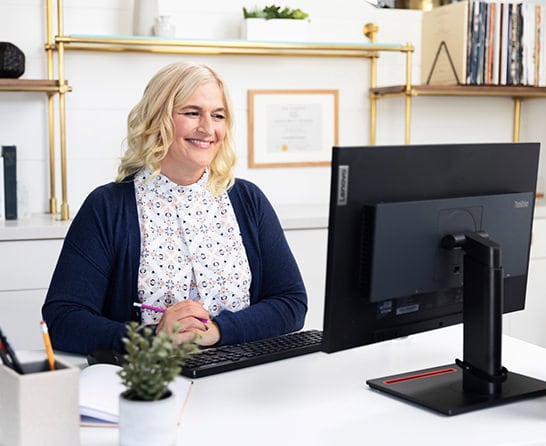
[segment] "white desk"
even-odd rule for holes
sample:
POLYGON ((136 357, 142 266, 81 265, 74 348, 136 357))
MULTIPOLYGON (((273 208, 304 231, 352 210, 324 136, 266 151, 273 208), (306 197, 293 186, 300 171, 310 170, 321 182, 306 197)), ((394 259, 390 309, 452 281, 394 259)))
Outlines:
MULTIPOLYGON (((366 379, 449 363, 462 356, 462 326, 457 326, 413 336, 405 339, 386 342, 332 354, 319 353, 195 380, 182 420, 178 445, 314 445, 438 445, 546 445, 546 396, 451 417, 443 416, 374 391, 365 384, 366 379)), ((546 380, 546 349, 504 336, 503 365, 512 371, 546 380)), ((117 445, 117 428, 81 428, 81 446, 117 445)))

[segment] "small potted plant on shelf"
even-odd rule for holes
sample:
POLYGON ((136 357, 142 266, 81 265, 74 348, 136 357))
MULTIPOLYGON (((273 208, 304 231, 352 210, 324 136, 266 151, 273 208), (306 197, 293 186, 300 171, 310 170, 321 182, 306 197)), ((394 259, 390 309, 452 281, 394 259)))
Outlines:
POLYGON ((130 322, 127 328, 127 335, 123 340, 126 350, 119 375, 123 385, 128 389, 119 396, 119 436, 121 445, 174 445, 176 441, 177 424, 181 409, 180 402, 169 386, 180 373, 185 362, 198 348, 195 343, 176 343, 176 326, 171 333, 160 332, 155 336, 152 327, 141 326, 135 322, 130 322))
POLYGON ((243 7, 243 15, 244 19, 242 23, 241 34, 243 39, 252 40, 277 41, 291 41, 296 42, 309 40, 309 27, 310 23, 308 14, 300 9, 294 9, 287 7, 282 7, 275 5, 270 5, 261 9, 257 7, 250 9, 243 7))

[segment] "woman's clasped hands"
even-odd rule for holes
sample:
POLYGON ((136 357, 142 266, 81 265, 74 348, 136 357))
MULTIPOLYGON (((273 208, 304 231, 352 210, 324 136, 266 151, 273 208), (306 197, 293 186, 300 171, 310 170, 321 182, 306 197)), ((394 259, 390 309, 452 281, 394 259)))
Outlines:
POLYGON ((220 339, 220 333, 216 324, 211 318, 207 310, 203 307, 202 303, 190 300, 184 300, 166 309, 157 327, 157 332, 162 331, 171 332, 176 323, 179 327, 177 337, 178 343, 195 341, 198 345, 209 346, 216 344, 220 339))

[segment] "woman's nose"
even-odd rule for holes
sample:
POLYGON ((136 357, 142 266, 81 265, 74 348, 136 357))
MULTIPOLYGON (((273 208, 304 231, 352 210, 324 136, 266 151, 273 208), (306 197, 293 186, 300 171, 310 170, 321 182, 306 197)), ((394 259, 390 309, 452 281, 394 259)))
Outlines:
POLYGON ((212 121, 210 117, 205 115, 204 115, 200 117, 199 123, 198 130, 204 133, 210 134, 212 131, 212 121))

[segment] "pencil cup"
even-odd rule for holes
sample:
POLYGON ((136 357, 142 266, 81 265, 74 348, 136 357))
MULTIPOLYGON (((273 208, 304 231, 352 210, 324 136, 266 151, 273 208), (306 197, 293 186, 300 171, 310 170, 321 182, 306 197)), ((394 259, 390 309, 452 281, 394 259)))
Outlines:
POLYGON ((79 369, 57 360, 55 370, 51 372, 48 362, 44 361, 22 364, 24 374, 20 374, 8 367, 0 364, 0 446, 32 446, 41 445, 76 446, 80 444, 79 411, 79 369))

